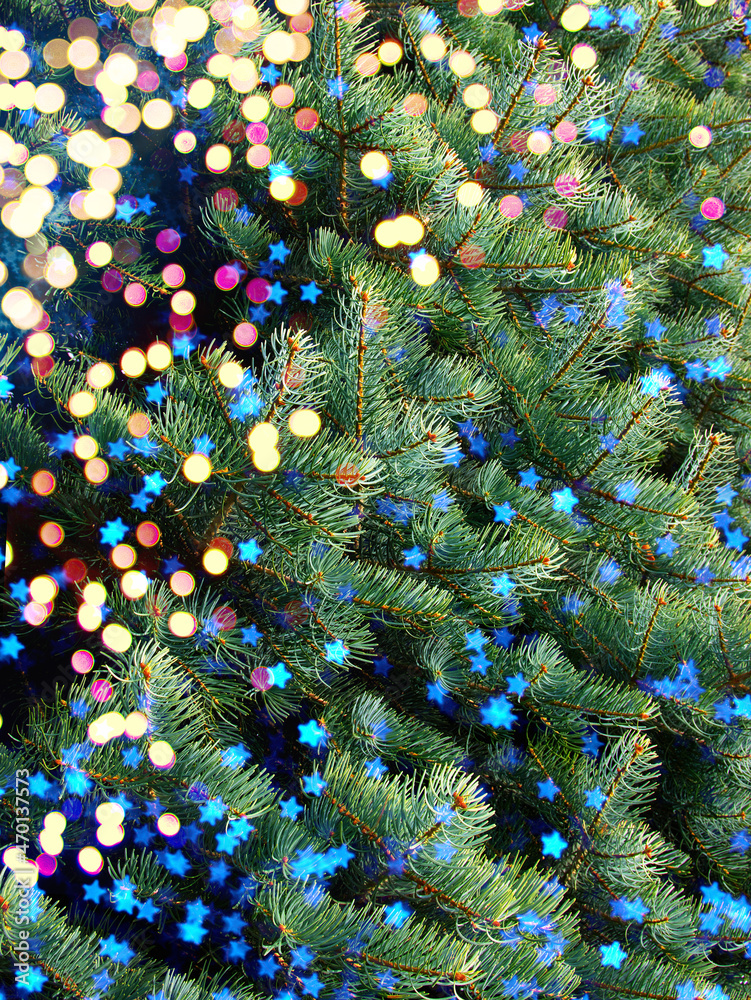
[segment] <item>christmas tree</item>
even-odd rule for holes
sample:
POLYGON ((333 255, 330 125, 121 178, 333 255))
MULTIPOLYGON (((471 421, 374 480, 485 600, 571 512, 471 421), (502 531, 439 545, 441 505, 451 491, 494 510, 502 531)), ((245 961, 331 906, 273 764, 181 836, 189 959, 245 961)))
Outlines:
POLYGON ((0 279, 0 495, 7 533, 0 641, 3 694, 0 996, 124 1000, 342 1000, 455 996, 461 1000, 741 1000, 751 994, 751 781, 750 491, 751 487, 751 250, 745 230, 751 205, 751 68, 745 0, 645 0, 613 11, 602 3, 490 0, 421 2, 192 0, 0 0, 0 279))

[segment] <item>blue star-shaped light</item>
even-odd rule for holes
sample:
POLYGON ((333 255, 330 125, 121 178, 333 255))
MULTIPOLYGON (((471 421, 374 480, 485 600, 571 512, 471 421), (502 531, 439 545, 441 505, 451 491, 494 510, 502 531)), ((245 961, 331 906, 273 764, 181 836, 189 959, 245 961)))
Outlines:
POLYGON ((638 145, 641 138, 645 135, 644 131, 640 129, 638 123, 634 121, 633 123, 628 126, 623 128, 621 139, 621 144, 629 144, 638 145))
POLYGON ((748 536, 743 535, 742 530, 738 528, 732 531, 726 531, 726 537, 725 541, 726 547, 742 551, 744 545, 749 540, 748 536))
POLYGON ((512 508, 508 502, 501 505, 493 505, 495 514, 494 518, 494 522, 499 522, 508 526, 516 515, 517 511, 512 508))
POLYGON ((508 597, 515 587, 515 582, 505 573, 500 576, 492 578, 493 589, 493 593, 504 597, 508 597))
POLYGON ((628 900, 623 896, 615 900, 611 900, 611 912, 613 916, 626 921, 633 920, 639 923, 643 923, 644 917, 650 912, 649 908, 645 906, 640 896, 633 900, 628 900))
POLYGON ((585 806, 594 808, 599 810, 608 799, 598 786, 595 789, 585 792, 585 806))
POLYGON ((417 545, 412 548, 403 550, 404 562, 405 566, 420 569, 422 563, 426 560, 427 556, 417 545))
POLYGON ((21 579, 12 583, 9 588, 12 599, 19 602, 24 603, 28 600, 29 588, 27 581, 25 579, 21 579))
POLYGON ((535 490, 537 483, 541 481, 542 477, 538 476, 534 467, 534 466, 526 470, 519 473, 520 479, 520 486, 535 490))
POLYGON ((324 984, 314 972, 310 977, 300 977, 300 981, 304 987, 303 991, 305 995, 310 995, 317 999, 319 992, 324 988, 324 984))
POLYGON ((305 285, 300 286, 300 301, 308 301, 316 305, 317 298, 322 294, 323 290, 317 285, 315 281, 312 281, 305 285))
POLYGON ((147 436, 131 442, 131 448, 138 453, 148 457, 155 454, 159 451, 161 446, 147 436))
POLYGON ((115 520, 106 522, 104 526, 100 528, 100 539, 103 544, 109 545, 114 547, 122 540, 129 531, 129 527, 119 517, 115 520))
POLYGON ((616 561, 611 559, 605 562, 599 569, 600 580, 606 584, 613 584, 622 574, 622 570, 616 561))
POLYGON ((124 201, 116 205, 115 218, 126 222, 126 223, 130 222, 138 210, 136 206, 133 206, 129 201, 124 201))
POLYGON ((661 340, 661 336, 667 329, 661 322, 659 318, 656 317, 645 324, 646 328, 646 338, 649 339, 661 340))
POLYGON ((723 356, 707 362, 707 378, 716 378, 723 382, 728 374, 729 375, 732 369, 732 363, 723 356))
MULTIPOLYGON (((11 481, 15 479, 16 474, 21 471, 21 467, 17 464, 12 456, 3 460, 1 463, 5 469, 9 480, 11 481)), ((58 435, 58 437, 62 437, 62 435, 58 435)))
POLYGON ((578 325, 583 314, 583 310, 577 305, 569 305, 564 307, 563 313, 565 321, 574 325, 578 325))
POLYGON ((267 301, 281 305, 288 292, 283 287, 279 281, 275 281, 270 287, 267 301))
POLYGON ((143 754, 135 747, 130 747, 121 751, 121 752, 125 766, 132 768, 135 768, 143 758, 143 754))
POLYGON ((709 585, 715 577, 715 575, 708 566, 693 569, 695 578, 695 582, 702 585, 709 585))
POLYGON ((279 240, 278 242, 269 244, 269 260, 272 262, 277 262, 281 264, 284 264, 287 257, 292 251, 288 248, 287 248, 283 240, 279 240))
POLYGON ((555 798, 555 795, 561 791, 552 779, 549 778, 543 782, 537 781, 538 791, 538 798, 545 799, 552 802, 555 798))
POLYGON ((729 254, 725 252, 721 244, 717 244, 702 249, 703 261, 704 268, 716 268, 721 270, 726 262, 729 258, 729 254))
POLYGON ((316 773, 303 777, 303 790, 305 793, 314 795, 319 798, 323 790, 328 787, 328 783, 316 773))
POLYGON ((250 757, 250 754, 242 743, 237 743, 226 748, 221 754, 222 764, 233 769, 238 769, 244 766, 244 765, 250 757))
POLYGON ((261 68, 260 75, 260 80, 272 87, 276 85, 281 76, 280 72, 274 64, 270 64, 261 68))
POLYGON ((398 901, 384 908, 384 924, 396 928, 400 928, 406 921, 413 911, 401 901, 398 901))
POLYGON ((489 725, 495 728, 500 728, 511 729, 516 719, 511 704, 504 694, 494 698, 492 697, 480 707, 481 716, 483 724, 489 725))
POLYGON ((153 201, 148 193, 142 198, 138 198, 137 201, 139 210, 150 216, 153 210, 156 206, 156 202, 153 201))
POLYGON ((191 184, 196 176, 198 176, 197 172, 192 167, 190 164, 185 164, 179 168, 179 179, 183 182, 191 184))
POLYGON ((561 855, 568 845, 568 843, 560 834, 556 829, 550 834, 546 834, 542 835, 542 851, 543 855, 549 855, 559 859, 561 855))
POLYGON ((519 671, 516 675, 504 678, 506 679, 508 687, 508 693, 521 698, 529 685, 524 678, 523 674, 519 671))
POLYGON ((174 852, 162 851, 156 853, 159 860, 166 869, 172 873, 180 877, 184 876, 191 866, 187 858, 180 851, 174 852))
POLYGON ((207 434, 204 434, 193 438, 194 450, 206 456, 210 456, 216 446, 207 434))
MULTIPOLYGON (((54 436, 54 442, 51 446, 58 452, 72 452, 75 444, 75 435, 73 431, 69 431, 68 433, 64 434, 59 433, 54 436)), ((7 461, 0 463, 8 469, 7 461)), ((9 479, 13 479, 15 474, 11 476, 9 472, 9 479)))
POLYGON ((336 640, 329 643, 325 643, 326 656, 324 657, 330 662, 334 662, 341 665, 344 663, 344 659, 349 653, 348 647, 344 644, 342 640, 336 640))
POLYGON ((39 798, 46 799, 54 797, 55 784, 49 781, 40 771, 35 774, 30 776, 28 780, 29 794, 39 798))
POLYGON ((470 656, 471 664, 472 662, 471 670, 480 673, 485 676, 487 671, 487 667, 491 665, 491 662, 484 653, 477 655, 470 656))
POLYGON ((488 640, 479 628, 466 634, 465 641, 465 648, 468 650, 473 650, 480 652, 488 640))
POLYGON ((245 644, 249 644, 255 647, 262 636, 254 624, 247 628, 241 628, 242 642, 245 644))
POLYGON ((271 684, 280 688, 284 688, 287 681, 291 678, 292 674, 287 670, 283 662, 277 662, 273 668, 267 668, 270 678, 271 684))
POLYGON ((100 954, 109 958, 113 961, 117 962, 121 964, 126 964, 134 957, 135 953, 128 945, 125 941, 121 942, 117 941, 113 935, 109 935, 106 939, 102 939, 100 943, 100 954))
POLYGON ((129 494, 131 501, 131 509, 137 510, 145 512, 152 501, 152 497, 143 489, 136 494, 129 494))
POLYGON ((128 443, 123 438, 119 438, 116 442, 108 442, 109 448, 108 453, 110 457, 120 461, 124 460, 127 451, 129 447, 128 443))
POLYGON ((656 547, 656 554, 661 555, 665 555, 671 559, 680 544, 674 541, 671 534, 667 534, 657 540, 656 547))
POLYGON ((263 551, 255 539, 251 539, 239 543, 239 547, 240 558, 245 561, 255 564, 263 551))
POLYGON ((705 328, 708 336, 717 337, 721 335, 722 324, 719 315, 715 315, 711 317, 705 318, 705 328))
POLYGON ((76 700, 70 702, 70 713, 74 719, 84 719, 88 713, 89 707, 83 698, 77 698, 76 700))
POLYGON ((543 33, 538 27, 537 23, 534 23, 523 28, 522 29, 522 33, 527 41, 532 45, 536 45, 538 39, 542 37, 543 33))
POLYGON ((751 845, 751 831, 747 829, 743 829, 736 832, 730 839, 730 848, 732 853, 745 854, 751 845))
POLYGON ((282 801, 280 804, 280 816, 295 821, 297 818, 299 813, 304 811, 304 806, 300 805, 293 795, 290 799, 282 801))
POLYGON ((30 966, 26 972, 21 972, 20 968, 16 968, 16 986, 17 990, 27 993, 36 993, 41 991, 43 984, 49 979, 38 966, 30 966))
POLYGON ((630 504, 632 504, 640 491, 640 487, 632 480, 617 485, 615 495, 617 500, 630 504))
POLYGON ((706 374, 706 368, 699 358, 692 362, 685 362, 686 372, 686 379, 702 382, 706 374))
POLYGON ((619 10, 618 25, 628 34, 636 34, 640 30, 641 22, 640 16, 632 6, 628 6, 619 10))
POLYGON ((590 138, 597 142, 604 141, 607 137, 608 133, 612 130, 612 125, 609 124, 604 115, 591 120, 585 124, 585 132, 590 138))
POLYGON ((615 941, 608 945, 601 945, 599 949, 601 953, 601 962, 603 966, 610 966, 616 969, 620 969, 623 960, 627 957, 627 953, 623 950, 619 942, 615 941))
POLYGON ((157 380, 156 382, 146 387, 145 394, 147 402, 154 403, 161 405, 167 395, 160 381, 157 380))
POLYGON ((84 894, 84 899, 95 903, 99 903, 102 897, 107 895, 107 890, 101 887, 98 880, 94 880, 93 882, 83 884, 84 894))
POLYGON ((248 310, 249 319, 255 324, 261 325, 266 321, 269 315, 269 311, 264 304, 260 304, 248 310))
POLYGON ((552 509, 571 514, 575 505, 579 503, 578 499, 569 487, 565 487, 562 491, 555 491, 551 494, 553 501, 552 509))
POLYGON ((321 745, 326 746, 328 737, 325 731, 316 721, 311 719, 305 724, 298 724, 299 738, 298 742, 307 744, 316 749, 321 745))
POLYGON ((511 179, 522 183, 525 174, 529 171, 524 165, 521 160, 508 166, 510 180, 511 179))
POLYGON ((215 826, 224 816, 227 809, 226 805, 220 797, 215 797, 200 805, 199 809, 202 822, 215 826))
POLYGON ((159 496, 164 488, 167 484, 160 471, 156 470, 154 473, 143 475, 143 490, 148 494, 159 496))
POLYGON ((365 760, 365 772, 366 776, 379 780, 389 769, 383 764, 380 755, 373 760, 369 761, 365 760))
POLYGON ((349 88, 349 84, 345 82, 342 75, 326 80, 328 96, 341 100, 349 88))
POLYGON ((591 12, 589 26, 592 27, 605 30, 612 24, 615 19, 609 10, 607 6, 602 5, 594 8, 591 12))
POLYGON ((11 635, 0 638, 0 659, 8 658, 17 659, 20 651, 24 649, 24 645, 20 642, 15 634, 9 634, 11 635))

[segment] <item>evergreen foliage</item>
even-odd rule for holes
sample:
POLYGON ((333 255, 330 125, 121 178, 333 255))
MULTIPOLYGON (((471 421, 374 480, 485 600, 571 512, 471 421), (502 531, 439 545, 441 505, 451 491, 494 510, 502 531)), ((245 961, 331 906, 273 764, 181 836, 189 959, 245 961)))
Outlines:
POLYGON ((8 108, 0 125, 32 154, 53 155, 63 179, 43 228, 24 244, 6 228, 0 249, 14 285, 30 286, 49 312, 55 365, 32 365, 5 306, 0 351, 0 457, 8 541, 0 653, 10 726, 0 757, 2 847, 13 844, 26 800, 16 793, 28 774, 29 857, 50 811, 67 817, 56 871, 26 894, 9 864, 0 879, 5 996, 126 1000, 335 1000, 456 996, 462 1000, 743 1000, 751 990, 751 812, 750 457, 751 250, 745 228, 751 201, 750 61, 745 3, 648 0, 616 10, 593 4, 580 32, 544 0, 484 13, 472 0, 401 4, 312 0, 309 57, 277 66, 261 46, 288 21, 267 7, 232 55, 256 60, 263 97, 281 80, 295 92, 255 121, 224 75, 205 109, 188 102, 233 6, 194 0, 214 18, 179 72, 137 40, 139 9, 0 1, 26 35, 34 82, 61 81, 69 100, 54 116, 8 108), (162 131, 139 128, 114 215, 77 220, 69 196, 90 181, 69 144, 102 111, 98 92, 43 62, 43 46, 78 16, 94 16, 106 38, 158 66, 159 87, 129 100, 171 99, 176 119, 162 131), (177 322, 157 233, 185 226, 177 259, 197 300, 194 324, 177 322), (100 387, 90 372, 156 340, 170 344, 172 362, 100 387), (130 240, 110 269, 146 294, 144 309, 132 308, 83 257, 86 246, 130 240), (72 286, 50 289, 21 268, 54 245, 67 249, 79 270, 72 286), (376 239, 374 227, 407 214, 423 231, 411 244, 376 239), (108 476, 94 483, 72 448, 85 434, 96 442, 108 476), (40 626, 28 584, 47 574, 60 589, 40 626), (123 838, 108 846, 95 837, 104 804, 122 818, 123 838), (105 858, 102 874, 82 876, 78 851, 96 845, 105 858), (218 177, 205 165, 207 148, 230 148, 232 165, 218 177), (404 55, 392 68, 373 55, 384 39, 398 39, 404 55), (293 430, 300 409, 318 413, 322 429, 306 438, 293 430), (243 352, 232 329, 249 322, 259 328, 259 346, 243 352), (277 429, 278 465, 248 435, 277 429), (388 159, 388 173, 368 178, 361 159, 376 150, 388 159), (48 521, 64 529, 64 544, 44 547, 37 532, 48 521), (307 198, 275 198, 272 183, 287 176, 307 198), (189 478, 185 462, 196 454, 210 461, 210 476, 189 478), (264 169, 245 161, 248 142, 272 151, 264 169), (181 129, 198 138, 195 154, 171 152, 181 129), (71 400, 82 391, 96 400, 93 412, 75 417, 71 400), (75 650, 93 653, 93 671, 67 667, 75 650), (214 273, 228 264, 239 280, 225 293, 214 273), (93 580, 107 589, 101 605, 82 596, 93 580), (596 50, 597 65, 582 70, 582 43, 596 50), (488 103, 495 117, 489 130, 474 116, 488 103), (39 488, 39 470, 54 475, 54 491, 39 488), (30 969, 17 971, 27 939, 30 969), (315 109, 314 129, 295 116, 315 109), (155 523, 158 543, 138 532, 155 523), (419 283, 434 261, 437 280, 419 283))

